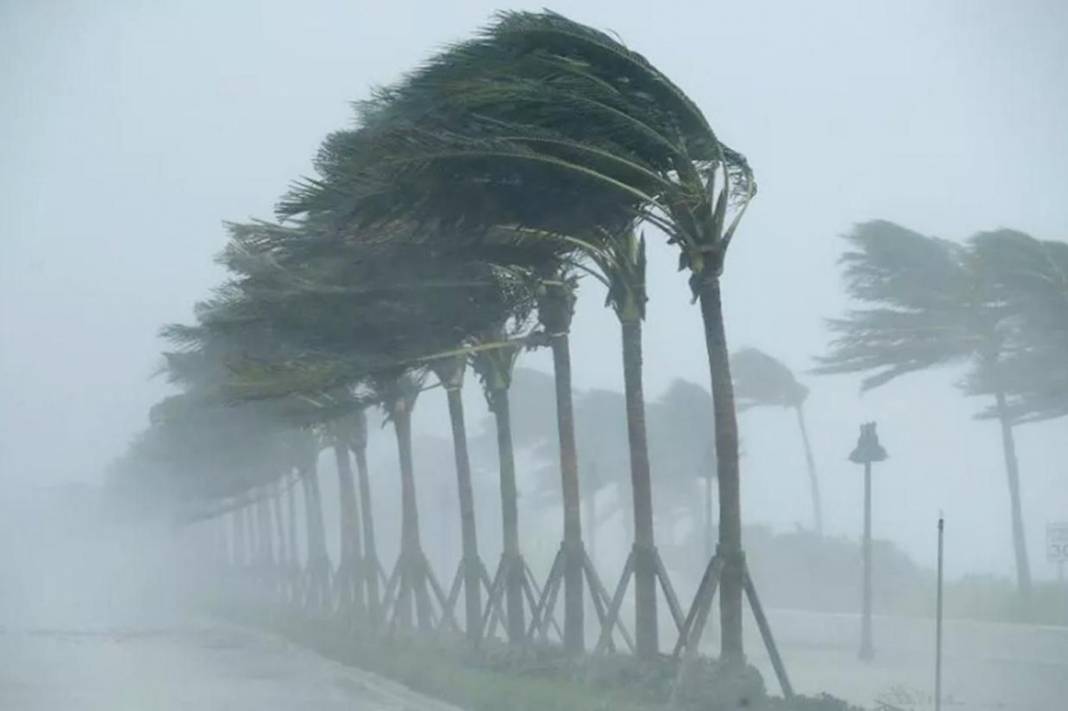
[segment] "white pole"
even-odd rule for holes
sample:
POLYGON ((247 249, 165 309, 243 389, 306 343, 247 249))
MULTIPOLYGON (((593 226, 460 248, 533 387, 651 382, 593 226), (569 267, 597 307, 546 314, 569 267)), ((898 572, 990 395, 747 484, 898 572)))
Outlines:
POLYGON ((936 653, 935 676, 935 711, 940 711, 941 707, 942 665, 943 608, 943 555, 944 519, 941 513, 938 522, 938 559, 937 582, 936 625, 936 653))

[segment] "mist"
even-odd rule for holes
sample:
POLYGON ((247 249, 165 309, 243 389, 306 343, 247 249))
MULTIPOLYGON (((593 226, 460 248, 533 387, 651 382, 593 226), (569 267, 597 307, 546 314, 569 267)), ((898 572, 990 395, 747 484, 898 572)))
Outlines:
MULTIPOLYGON (((857 225, 881 219, 964 247, 976 233, 1009 228, 1051 243, 1068 240, 1068 43, 1068 6, 1053 0, 871 4, 828 0, 817 3, 661 3, 654 7, 561 1, 553 11, 612 34, 651 61, 693 99, 721 139, 744 153, 760 187, 739 226, 721 279, 729 350, 756 348, 783 362, 809 391, 804 413, 822 498, 822 532, 816 540, 802 438, 791 410, 758 406, 739 412, 741 516, 750 566, 799 693, 828 693, 865 708, 929 708, 938 518, 946 520, 947 680, 962 708, 1052 708, 1068 689, 1068 608, 1061 569, 1048 559, 1047 526, 1068 520, 1068 440, 1064 416, 1014 426, 1023 533, 1037 596, 1054 611, 1039 619, 1021 620, 1012 593, 1017 572, 1001 433, 995 420, 976 418, 990 403, 959 390, 970 366, 958 358, 862 392, 863 373, 815 374, 834 336, 827 322, 859 307, 844 286, 840 260, 857 225), (864 468, 849 460, 861 424, 871 420, 889 457, 872 471, 876 667, 857 672, 864 468)), ((269 697, 355 708, 477 707, 380 669, 322 652, 308 637, 225 617, 210 590, 224 577, 229 601, 248 591, 219 571, 237 560, 233 538, 216 560, 203 553, 228 525, 178 525, 175 510, 114 499, 114 464, 149 425, 150 407, 182 390, 163 375, 161 325, 195 322, 193 306, 229 277, 216 258, 229 242, 223 222, 271 219, 280 196, 300 177, 316 175, 315 153, 328 133, 354 126, 352 106, 488 23, 500 4, 479 2, 393 4, 322 2, 8 2, 0 4, 0 310, 0 636, 13 670, 0 678, 0 707, 20 708, 211 708, 216 697, 247 709, 269 697), (161 681, 158 695, 117 682, 139 673, 161 681), (126 648, 99 658, 79 636, 126 648), (257 663, 270 690, 244 691, 257 663), (134 670, 140 644, 162 662, 134 670), (75 676, 82 655, 110 660, 75 676), (412 696, 397 681, 443 701, 412 696)), ((709 443, 656 432, 672 407, 656 408, 680 380, 711 396, 701 309, 679 264, 679 250, 648 224, 643 357, 655 536, 685 608, 693 599, 711 551, 701 507, 713 480, 701 472, 677 487, 656 476, 684 454, 700 460, 709 443)), ((580 480, 605 518, 586 528, 586 544, 611 595, 633 542, 620 328, 596 278, 579 278, 570 342, 580 480), (602 395, 619 408, 583 421, 583 405, 602 395), (605 483, 588 480, 591 463, 605 483)), ((519 525, 525 560, 543 585, 560 546, 563 523, 550 348, 521 352, 513 390, 519 525)), ((462 546, 447 396, 431 377, 412 418, 417 495, 425 553, 446 586, 456 572, 462 546)), ((504 551, 494 414, 471 372, 463 389, 481 553, 491 573, 504 551)), ((381 562, 389 569, 402 550, 402 495, 392 417, 370 406, 367 449, 381 562)), ((332 451, 317 454, 328 554, 335 565, 341 558, 342 497, 332 451)), ((770 658, 747 620, 748 654, 770 692, 779 693, 770 658)), ((661 653, 672 653, 674 622, 663 603, 659 609, 661 653)), ((587 647, 600 631, 587 603, 587 647)), ((719 649, 714 628, 701 651, 719 649)), ((506 9, 540 10, 540 3, 516 3, 506 9)), ((294 540, 306 551, 309 534, 300 528, 294 540)))

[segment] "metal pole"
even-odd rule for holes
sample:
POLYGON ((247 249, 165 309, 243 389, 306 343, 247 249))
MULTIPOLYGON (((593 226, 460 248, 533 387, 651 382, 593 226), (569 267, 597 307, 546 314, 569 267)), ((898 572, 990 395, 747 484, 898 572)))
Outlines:
POLYGON ((871 548, 871 462, 865 462, 864 507, 863 564, 863 585, 861 643, 859 658, 865 661, 870 661, 874 656, 872 640, 872 619, 871 548))
POLYGON ((938 522, 938 558, 937 581, 936 626, 936 654, 935 677, 935 711, 941 711, 942 665, 943 610, 943 552, 944 530, 944 518, 940 515, 938 522))

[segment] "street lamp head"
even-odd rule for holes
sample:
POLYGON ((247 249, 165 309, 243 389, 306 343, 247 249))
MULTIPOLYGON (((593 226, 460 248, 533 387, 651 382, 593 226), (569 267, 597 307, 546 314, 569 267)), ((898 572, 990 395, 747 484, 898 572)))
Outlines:
POLYGON ((849 456, 850 461, 863 464, 886 460, 888 456, 886 451, 881 445, 878 439, 875 421, 860 425, 860 435, 856 446, 849 456))

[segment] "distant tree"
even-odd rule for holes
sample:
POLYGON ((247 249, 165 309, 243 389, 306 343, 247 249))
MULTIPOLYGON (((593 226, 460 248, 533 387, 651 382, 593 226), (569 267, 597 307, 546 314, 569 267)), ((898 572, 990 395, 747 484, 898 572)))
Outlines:
POLYGON ((732 357, 732 373, 740 410, 764 406, 777 406, 794 410, 801 435, 809 481, 815 531, 819 535, 823 536, 823 523, 822 506, 817 472, 805 422, 803 405, 809 394, 808 388, 799 382, 793 373, 786 365, 764 352, 754 348, 747 348, 734 353, 732 357))
POLYGON ((992 414, 1000 423, 1009 495, 1018 591, 1028 597, 1032 586, 1020 500, 1020 482, 1013 427, 1017 419, 1007 404, 1011 378, 1005 372, 1013 357, 1014 341, 1023 335, 1017 326, 1020 311, 1007 297, 1006 284, 1000 286, 988 274, 1004 256, 993 258, 994 249, 971 250, 960 244, 920 234, 883 220, 859 224, 846 238, 852 248, 841 257, 848 295, 872 306, 848 312, 845 317, 828 322, 835 337, 829 354, 818 359, 820 373, 873 372, 862 381, 862 390, 880 386, 904 374, 948 363, 968 364, 970 392, 993 394, 995 401, 992 414))
POLYGON ((716 470, 715 442, 706 424, 713 418, 713 401, 708 391, 698 384, 676 378, 650 408, 650 442, 651 456, 662 492, 659 512, 660 516, 673 517, 678 512, 684 512, 690 516, 696 526, 700 522, 705 553, 709 556, 713 553, 715 540, 712 488, 715 484, 716 470))
MULTIPOLYGON (((970 242, 981 267, 983 276, 997 301, 1005 306, 1009 326, 996 379, 989 372, 973 374, 965 383, 969 393, 995 395, 1000 387, 1006 399, 1005 407, 1015 422, 1030 422, 1060 417, 1068 414, 1068 243, 1038 240, 1020 232, 1001 230, 978 234, 970 242)), ((997 407, 982 412, 980 417, 997 417, 997 407)))

